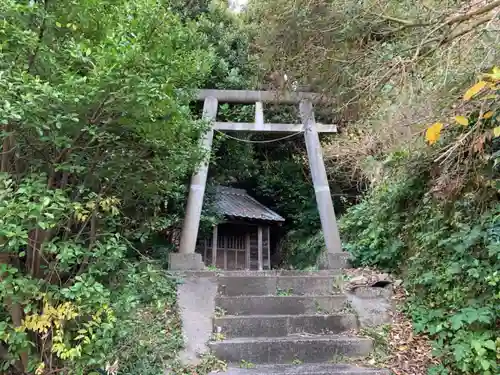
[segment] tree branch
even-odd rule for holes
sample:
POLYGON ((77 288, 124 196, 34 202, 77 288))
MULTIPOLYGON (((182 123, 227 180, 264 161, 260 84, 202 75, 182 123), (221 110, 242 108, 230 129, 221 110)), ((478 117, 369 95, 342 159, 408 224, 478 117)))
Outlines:
POLYGON ((32 68, 40 48, 46 27, 46 14, 49 0, 45 0, 44 3, 44 17, 41 24, 38 36, 38 42, 34 52, 33 53, 29 58, 28 61, 28 67, 27 71, 30 72, 32 68))
POLYGON ((445 24, 449 25, 454 23, 458 23, 469 20, 471 18, 475 16, 483 14, 492 10, 500 6, 500 0, 496 0, 490 4, 469 13, 462 15, 454 17, 445 22, 445 24))
POLYGON ((449 43, 457 38, 467 34, 473 31, 478 27, 488 22, 493 18, 489 15, 480 19, 475 22, 468 28, 444 37, 436 37, 428 40, 423 43, 418 47, 422 47, 431 43, 438 42, 436 46, 429 51, 426 52, 424 56, 427 56, 433 52, 439 47, 449 43))
POLYGON ((402 19, 388 15, 382 14, 373 14, 386 20, 395 22, 404 25, 404 28, 411 27, 420 27, 432 25, 435 22, 428 22, 414 21, 402 19))

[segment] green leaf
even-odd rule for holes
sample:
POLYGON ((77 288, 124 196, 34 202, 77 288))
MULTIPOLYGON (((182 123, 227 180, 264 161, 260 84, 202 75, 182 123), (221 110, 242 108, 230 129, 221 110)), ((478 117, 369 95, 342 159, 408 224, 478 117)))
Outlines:
POLYGON ((489 361, 485 359, 481 359, 481 361, 480 362, 483 370, 488 370, 491 366, 491 365, 490 361, 489 361))
POLYGON ((451 324, 451 328, 456 331, 463 327, 463 322, 462 318, 460 314, 455 314, 457 315, 452 316, 450 320, 451 324))
POLYGON ((483 346, 491 350, 496 351, 496 345, 494 341, 492 340, 486 340, 483 344, 483 346))

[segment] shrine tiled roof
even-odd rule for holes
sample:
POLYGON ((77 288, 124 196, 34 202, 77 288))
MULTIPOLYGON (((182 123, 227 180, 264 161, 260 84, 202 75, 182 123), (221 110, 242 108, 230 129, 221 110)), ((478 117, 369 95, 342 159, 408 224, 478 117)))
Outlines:
POLYGON ((230 217, 279 222, 285 222, 284 218, 275 212, 265 206, 249 195, 246 190, 227 187, 217 186, 215 194, 215 208, 218 213, 230 217))

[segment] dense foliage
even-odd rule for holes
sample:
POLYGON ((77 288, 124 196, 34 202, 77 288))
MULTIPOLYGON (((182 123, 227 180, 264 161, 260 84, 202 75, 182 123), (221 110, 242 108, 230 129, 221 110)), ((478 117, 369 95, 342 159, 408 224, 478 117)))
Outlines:
POLYGON ((358 265, 376 266, 394 272, 402 273, 410 295, 407 310, 413 320, 415 332, 424 332, 434 338, 435 355, 441 358, 443 367, 429 369, 432 374, 497 374, 500 355, 499 327, 500 283, 500 206, 498 202, 500 182, 500 126, 500 69, 496 68, 465 93, 463 102, 457 105, 456 116, 428 127, 425 138, 430 145, 411 152, 403 151, 392 154, 385 162, 385 176, 364 199, 361 203, 351 208, 342 219, 342 229, 347 248, 358 265))
POLYGON ((100 367, 126 374, 159 374, 173 360, 182 343, 178 324, 170 324, 175 318, 175 283, 143 255, 159 255, 164 262, 167 254, 150 252, 151 245, 160 234, 175 228, 180 221, 188 178, 201 156, 196 140, 206 124, 192 119, 188 88, 204 87, 215 76, 230 80, 237 74, 220 66, 224 62, 217 35, 207 35, 214 25, 232 22, 223 9, 195 4, 189 9, 175 1, 4 1, 0 2, 0 228, 0 364, 2 373, 85 374, 100 367), (137 317, 149 317, 150 341, 136 341, 137 317))

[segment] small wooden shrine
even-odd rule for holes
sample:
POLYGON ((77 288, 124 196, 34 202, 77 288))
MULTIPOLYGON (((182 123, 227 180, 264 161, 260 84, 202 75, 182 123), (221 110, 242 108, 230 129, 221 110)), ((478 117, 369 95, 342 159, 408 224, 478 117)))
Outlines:
POLYGON ((205 264, 215 266, 220 269, 229 270, 262 270, 271 268, 271 255, 272 251, 271 238, 272 228, 284 222, 284 218, 262 204, 248 194, 245 190, 218 186, 215 192, 215 207, 217 212, 224 216, 224 221, 213 228, 212 236, 208 238, 200 238, 197 243, 196 251, 202 255, 205 264))

